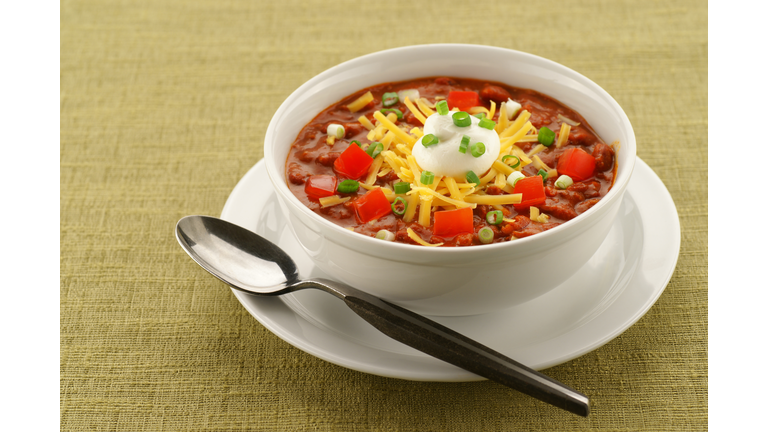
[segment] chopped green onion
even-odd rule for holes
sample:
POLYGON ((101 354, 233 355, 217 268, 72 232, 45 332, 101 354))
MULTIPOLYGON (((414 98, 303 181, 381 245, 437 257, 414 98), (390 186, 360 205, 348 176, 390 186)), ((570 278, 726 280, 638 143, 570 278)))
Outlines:
POLYGON ((422 184, 427 185, 431 185, 434 180, 434 175, 432 172, 428 171, 422 171, 420 180, 422 184))
POLYGON ((472 156, 476 158, 481 156, 485 153, 486 149, 484 144, 481 142, 477 142, 470 147, 470 149, 472 156))
POLYGON ((473 183, 477 185, 481 184, 480 183, 480 180, 478 176, 471 169, 466 175, 466 179, 469 183, 473 183))
POLYGON ((479 124, 480 127, 490 130, 492 130, 495 128, 496 124, 494 121, 486 118, 481 118, 479 124))
POLYGON ((395 237, 395 234, 390 231, 383 229, 379 231, 378 231, 374 238, 387 241, 394 241, 395 237))
POLYGON ((555 139, 555 133, 550 129, 546 127, 542 127, 538 133, 538 141, 545 146, 549 147, 554 143, 555 139))
POLYGON ((544 183, 546 182, 548 175, 547 171, 540 169, 537 173, 536 175, 538 175, 542 177, 544 183))
POLYGON ((512 168, 517 168, 520 164, 520 160, 517 156, 511 155, 506 155, 502 157, 502 162, 507 164, 506 160, 509 159, 513 158, 515 160, 511 161, 514 163, 512 165, 508 165, 512 168))
POLYGON ((361 143, 359 141, 355 140, 354 140, 352 141, 351 141, 350 145, 357 145, 357 146, 362 148, 361 143))
POLYGON ((402 90, 398 92, 399 101, 400 100, 404 101, 406 97, 411 101, 416 102, 416 100, 420 98, 420 94, 418 90, 416 89, 405 89, 407 90, 402 90))
POLYGON ((478 238, 482 244, 488 244, 492 242, 494 237, 494 232, 491 228, 486 226, 486 227, 481 228, 478 232, 478 238))
POLYGON ((486 118, 486 114, 484 112, 480 112, 480 113, 474 115, 474 117, 479 118, 477 119, 482 119, 486 118))
POLYGON ((409 192, 411 188, 410 183, 406 182, 399 182, 394 184, 394 190, 395 194, 403 194, 409 192))
POLYGON ((359 188, 359 181, 347 179, 340 182, 337 187, 337 191, 341 193, 352 193, 356 192, 359 188))
POLYGON ((489 224, 496 225, 500 224, 502 222, 503 218, 503 214, 502 212, 498 210, 493 210, 495 211, 491 211, 487 212, 486 216, 486 220, 489 224))
POLYGON ((397 119, 403 119, 403 114, 401 110, 394 108, 396 109, 381 109, 380 111, 381 113, 386 115, 389 112, 393 112, 397 115, 397 119))
POLYGON ((452 116, 454 124, 459 127, 466 127, 471 125, 471 121, 470 116, 467 112, 459 111, 460 112, 455 112, 452 116))
POLYGON ((510 187, 514 187, 517 182, 518 181, 523 178, 525 178, 525 176, 522 172, 518 171, 516 171, 507 176, 506 182, 510 187))
POLYGON ((388 92, 383 94, 382 99, 382 103, 384 107, 389 107, 399 102, 399 98, 397 93, 393 92, 388 92))
POLYGON ((422 137, 422 145, 426 147, 428 147, 433 145, 438 144, 439 140, 434 134, 427 134, 422 137))
POLYGON ((507 112, 508 119, 511 120, 517 113, 522 107, 520 103, 517 102, 510 99, 509 98, 506 102, 507 112))
POLYGON ((407 208, 407 202, 404 198, 400 197, 396 197, 393 203, 391 204, 392 212, 397 215, 400 216, 404 214, 407 208))
POLYGON ((555 186, 560 189, 566 189, 571 185, 573 184, 573 181, 571 177, 567 175, 560 175, 556 181, 555 186))
POLYGON ((459 148, 459 152, 466 154, 466 152, 469 146, 470 141, 470 137, 467 135, 463 135, 459 148))
POLYGON ((343 138, 345 134, 345 130, 343 126, 338 124, 330 124, 327 128, 327 134, 331 136, 333 136, 337 138, 343 138))
POLYGON ((383 150, 383 144, 380 142, 373 142, 367 147, 366 152, 367 154, 373 158, 376 158, 383 150))
POLYGON ((448 105, 446 100, 442 100, 438 102, 437 102, 435 106, 437 111, 439 115, 446 115, 450 112, 449 111, 448 105))

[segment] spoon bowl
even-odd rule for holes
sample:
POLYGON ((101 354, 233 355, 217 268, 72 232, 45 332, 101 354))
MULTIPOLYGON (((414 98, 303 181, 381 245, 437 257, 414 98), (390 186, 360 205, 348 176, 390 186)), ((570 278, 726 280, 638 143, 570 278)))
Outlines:
POLYGON ((281 249, 266 239, 236 225, 228 223, 221 223, 219 219, 204 217, 185 217, 178 222, 176 230, 177 240, 192 258, 207 271, 222 281, 237 289, 258 295, 279 295, 292 291, 291 286, 300 280, 298 270, 293 260, 281 249))
POLYGON ((187 216, 176 224, 176 237, 183 249, 204 269, 233 288, 257 295, 275 296, 307 288, 321 289, 343 300, 352 311, 379 330, 392 338, 427 354, 581 416, 587 416, 590 410, 587 396, 514 360, 425 317, 337 281, 322 279, 301 280, 295 263, 282 249, 253 232, 224 220, 205 216, 187 216))

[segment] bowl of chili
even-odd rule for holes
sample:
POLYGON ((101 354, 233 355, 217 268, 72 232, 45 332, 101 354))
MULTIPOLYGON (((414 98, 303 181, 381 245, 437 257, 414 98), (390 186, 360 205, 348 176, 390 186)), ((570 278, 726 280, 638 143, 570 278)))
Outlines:
MULTIPOLYGON (((310 79, 290 95, 277 110, 268 127, 264 145, 266 170, 292 232, 316 265, 328 275, 384 299, 423 314, 452 316, 480 314, 500 310, 536 298, 561 284, 586 263, 604 241, 617 214, 634 166, 637 145, 630 121, 618 103, 597 84, 565 66, 531 54, 496 47, 456 44, 438 44, 404 47, 373 53, 342 63, 310 79), (379 171, 366 180, 378 160, 391 156, 396 139, 383 143, 369 137, 372 131, 355 126, 351 120, 362 112, 372 124, 401 124, 400 131, 407 133, 414 116, 393 90, 420 89, 440 115, 454 115, 454 123, 471 121, 489 129, 505 122, 499 111, 478 113, 469 119, 463 118, 476 106, 498 99, 491 107, 498 108, 508 94, 497 95, 496 87, 525 101, 517 112, 529 112, 537 142, 520 148, 529 150, 538 145, 544 170, 535 171, 536 164, 518 170, 495 166, 504 174, 493 177, 489 171, 465 177, 469 186, 506 179, 495 192, 504 199, 517 199, 503 205, 459 203, 419 215, 420 220, 405 222, 410 204, 425 202, 413 199, 411 188, 437 195, 440 189, 425 190, 436 181, 435 173, 413 167, 392 174, 379 171), (561 213, 556 200, 576 200, 570 207, 586 202, 576 214, 561 213), (549 123, 576 125, 572 131, 541 126, 549 123), (549 100, 565 109, 560 114, 546 108, 549 100), (535 236, 518 226, 526 218, 535 236), (445 99, 452 113, 435 107, 445 99), (299 142, 312 142, 307 148, 296 147, 299 142), (606 167, 605 147, 611 146, 606 167), (378 95, 366 101, 365 95, 378 95)), ((437 147, 440 140, 417 128, 418 145, 437 147)), ((533 164, 530 152, 518 152, 502 158, 508 167, 523 159, 533 164)), ((462 141, 467 157, 480 157, 485 149, 462 141)), ((485 188, 476 200, 493 204, 491 189, 485 188)), ((463 186, 438 173, 445 185, 463 186)), ((446 195, 435 197, 435 202, 448 199, 446 195)))

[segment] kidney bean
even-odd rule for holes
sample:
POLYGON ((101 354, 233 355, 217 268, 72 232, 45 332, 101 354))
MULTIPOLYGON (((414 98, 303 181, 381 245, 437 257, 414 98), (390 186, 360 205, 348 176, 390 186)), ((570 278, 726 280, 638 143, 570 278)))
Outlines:
POLYGON ((568 138, 570 143, 576 145, 588 146, 593 144, 596 142, 596 138, 590 133, 582 127, 576 127, 571 130, 568 138))
POLYGON ((550 167, 554 166, 556 159, 556 155, 554 151, 550 152, 546 152, 548 153, 542 152, 538 153, 539 158, 540 158, 543 163, 550 167))
MULTIPOLYGON (((484 221, 489 210, 491 209, 489 205, 485 205, 481 204, 477 206, 475 210, 476 210, 475 215, 479 216, 484 221)), ((476 222, 475 225, 477 225, 476 222)))
POLYGON ((299 160, 303 162, 307 163, 311 162, 314 158, 313 154, 310 150, 306 150, 301 152, 297 155, 299 160))
POLYGON ((589 209, 593 206, 598 202, 599 202, 599 199, 593 198, 594 199, 589 199, 582 202, 576 205, 575 209, 578 213, 582 213, 589 209))
POLYGON ((574 183, 566 189, 569 191, 582 193, 585 198, 592 198, 599 195, 600 191, 600 183, 596 181, 592 181, 588 182, 578 182, 574 183))
POLYGON ((395 241, 398 242, 406 243, 411 244, 416 244, 408 235, 407 230, 405 228, 398 230, 395 234, 395 241))
POLYGON ((385 183, 399 181, 399 177, 398 176, 393 169, 392 171, 390 171, 386 174, 379 179, 385 183))
POLYGON ((584 193, 585 197, 588 198, 600 197, 601 184, 597 181, 592 180, 594 181, 592 181, 588 183, 588 187, 584 193))
POLYGON ((594 148, 592 154, 596 161, 596 165, 595 167, 596 171, 601 172, 607 171, 613 167, 614 152, 612 148, 606 144, 602 143, 597 143, 594 148))
POLYGON ((569 201, 571 205, 575 205, 580 202, 584 200, 585 198, 584 194, 580 192, 568 190, 562 190, 557 193, 569 201))
POLYGON ((311 125, 304 129, 298 138, 302 141, 307 141, 309 142, 315 140, 317 136, 320 132, 318 128, 321 126, 311 125))
POLYGON ((361 133, 365 127, 358 122, 354 123, 344 123, 345 133, 345 138, 352 138, 361 133))
POLYGON ((304 184, 305 180, 308 175, 298 164, 291 163, 288 168, 288 177, 290 182, 296 185, 304 184))
POLYGON ((557 189, 550 185, 547 185, 545 188, 545 195, 549 197, 555 197, 558 193, 557 189))
POLYGON ((511 98, 510 93, 506 90, 498 86, 488 85, 481 90, 480 95, 483 98, 492 100, 497 103, 504 102, 511 98))
POLYGON ((473 244, 474 239, 474 235, 470 233, 464 233, 456 236, 455 239, 456 245, 461 246, 469 246, 473 244))
POLYGON ((502 189, 495 185, 487 185, 485 190, 488 195, 499 195, 502 193, 502 189))
POLYGON ((343 205, 334 205, 336 206, 324 207, 320 207, 319 212, 330 216, 336 219, 345 219, 349 218, 354 214, 352 209, 347 206, 343 205))
POLYGON ((517 238, 522 238, 530 236, 538 233, 543 231, 542 225, 535 224, 529 226, 522 230, 513 232, 512 235, 517 238))
POLYGON ((586 191, 588 187, 588 185, 582 182, 576 182, 568 186, 566 190, 569 191, 582 193, 586 191))
POLYGON ((530 219, 525 216, 519 215, 515 217, 513 222, 503 222, 501 229, 504 234, 509 235, 515 231, 519 231, 527 227, 530 223, 530 219))
POLYGON ((541 206, 540 209, 544 212, 549 214, 559 219, 566 220, 566 221, 572 219, 578 215, 574 207, 567 203, 558 203, 553 200, 547 200, 547 203, 541 206))
POLYGON ((494 233, 494 239, 497 238, 502 237, 503 235, 503 233, 499 227, 495 225, 489 225, 489 226, 494 233))
POLYGON ((336 159, 340 156, 341 152, 330 152, 319 155, 316 159, 317 163, 328 167, 332 167, 336 159))

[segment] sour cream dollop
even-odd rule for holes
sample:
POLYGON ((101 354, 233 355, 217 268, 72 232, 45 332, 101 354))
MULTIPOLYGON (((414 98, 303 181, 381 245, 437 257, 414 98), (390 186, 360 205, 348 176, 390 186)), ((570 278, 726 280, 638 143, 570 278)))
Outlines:
POLYGON ((425 147, 422 143, 422 137, 415 143, 412 153, 420 167, 424 170, 433 172, 437 176, 446 176, 464 178, 469 170, 480 176, 485 173, 498 157, 500 150, 500 140, 498 134, 493 130, 486 129, 479 126, 480 119, 470 115, 471 126, 461 127, 454 125, 452 115, 455 112, 451 112, 446 115, 434 114, 428 117, 424 126, 424 135, 431 134, 435 135, 439 140, 438 144, 425 147), (465 154, 459 151, 461 140, 464 135, 470 136, 470 147, 477 142, 482 142, 485 146, 486 152, 478 157, 474 157, 468 148, 465 154))

